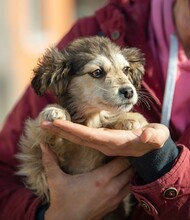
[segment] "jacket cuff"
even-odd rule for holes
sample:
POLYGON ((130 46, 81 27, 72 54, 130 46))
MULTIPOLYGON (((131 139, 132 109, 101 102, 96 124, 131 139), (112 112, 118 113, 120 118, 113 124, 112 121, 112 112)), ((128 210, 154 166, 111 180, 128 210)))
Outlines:
POLYGON ((141 184, 146 184, 152 182, 161 177, 168 172, 172 168, 173 164, 179 153, 179 151, 177 147, 170 137, 168 138, 163 147, 160 149, 152 151, 140 157, 128 157, 128 159, 134 167, 136 170, 138 175, 141 179, 141 184))
POLYGON ((39 220, 44 220, 44 216, 47 209, 48 209, 49 205, 41 205, 38 209, 36 213, 36 218, 34 219, 39 220))

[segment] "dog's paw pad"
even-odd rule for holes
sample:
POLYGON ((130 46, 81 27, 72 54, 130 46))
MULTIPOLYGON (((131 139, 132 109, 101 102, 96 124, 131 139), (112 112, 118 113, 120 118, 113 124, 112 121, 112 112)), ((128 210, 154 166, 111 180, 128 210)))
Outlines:
POLYGON ((64 109, 51 106, 46 108, 40 113, 40 121, 46 120, 49 121, 53 121, 57 119, 70 120, 70 116, 68 112, 64 109))

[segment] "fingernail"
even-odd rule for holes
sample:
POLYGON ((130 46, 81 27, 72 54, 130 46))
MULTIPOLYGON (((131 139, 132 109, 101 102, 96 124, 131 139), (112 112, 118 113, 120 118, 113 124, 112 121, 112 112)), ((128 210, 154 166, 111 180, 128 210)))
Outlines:
POLYGON ((48 129, 50 126, 51 128, 52 122, 48 121, 44 121, 40 123, 40 127, 42 127, 44 129, 48 129))
POLYGON ((52 124, 52 122, 48 121, 44 121, 43 120, 42 125, 46 125, 44 126, 52 124))

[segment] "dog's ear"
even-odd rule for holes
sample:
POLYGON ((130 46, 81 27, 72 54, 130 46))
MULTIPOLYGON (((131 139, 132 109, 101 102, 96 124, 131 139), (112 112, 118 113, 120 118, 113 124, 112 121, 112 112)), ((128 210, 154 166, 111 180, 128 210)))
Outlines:
POLYGON ((133 83, 133 84, 137 89, 140 86, 141 82, 142 79, 145 71, 144 69, 145 63, 145 59, 144 55, 139 49, 135 48, 126 48, 122 50, 122 52, 124 56, 127 60, 128 61, 130 66, 129 69, 129 75, 130 79, 133 83))
POLYGON ((48 48, 45 52, 45 54, 38 60, 38 64, 36 68, 33 70, 34 74, 34 78, 32 79, 31 84, 33 88, 38 95, 43 95, 48 88, 52 89, 55 93, 58 97, 59 96, 63 95, 66 89, 69 82, 69 78, 68 74, 70 69, 70 65, 68 61, 65 57, 63 52, 58 51, 58 49, 54 48, 48 48))

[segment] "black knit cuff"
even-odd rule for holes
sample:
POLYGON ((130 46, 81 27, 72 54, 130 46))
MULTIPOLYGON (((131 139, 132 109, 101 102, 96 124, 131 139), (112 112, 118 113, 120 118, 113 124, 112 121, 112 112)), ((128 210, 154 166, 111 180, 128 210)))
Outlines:
POLYGON ((140 157, 128 157, 129 160, 137 171, 137 172, 139 176, 142 180, 142 184, 146 184, 152 182, 161 177, 168 172, 172 168, 174 161, 177 157, 179 153, 179 151, 177 147, 171 138, 168 138, 164 145, 161 149, 155 150, 152 151, 140 157))
POLYGON ((43 205, 39 207, 36 214, 36 218, 34 219, 39 220, 44 220, 44 216, 46 211, 49 207, 49 205, 43 205))

